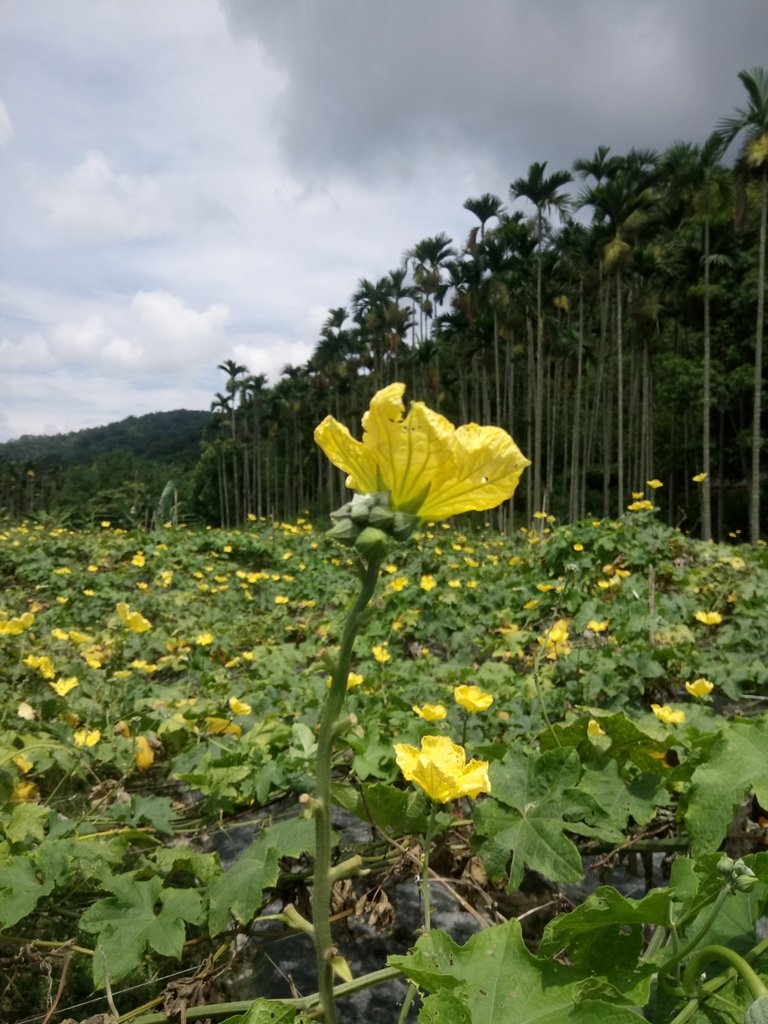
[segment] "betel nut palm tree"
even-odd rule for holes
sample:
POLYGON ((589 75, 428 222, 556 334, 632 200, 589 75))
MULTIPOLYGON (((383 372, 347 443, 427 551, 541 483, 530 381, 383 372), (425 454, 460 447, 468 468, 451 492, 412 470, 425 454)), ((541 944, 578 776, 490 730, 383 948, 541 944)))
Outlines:
POLYGON ((754 543, 760 538, 760 482, 762 435, 761 431, 764 321, 768 208, 768 70, 756 66, 750 71, 742 70, 738 75, 748 94, 748 104, 730 116, 721 118, 716 130, 724 142, 729 145, 738 135, 743 134, 744 140, 739 160, 740 169, 747 175, 752 174, 758 178, 760 199, 757 292, 755 335, 749 519, 750 540, 754 543))

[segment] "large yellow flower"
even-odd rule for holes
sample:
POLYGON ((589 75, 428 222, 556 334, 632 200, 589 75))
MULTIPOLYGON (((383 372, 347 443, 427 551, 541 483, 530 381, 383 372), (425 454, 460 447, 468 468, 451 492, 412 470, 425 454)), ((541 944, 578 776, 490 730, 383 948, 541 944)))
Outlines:
POLYGON ((488 762, 473 760, 466 764, 465 749, 444 736, 424 736, 421 741, 421 750, 406 744, 395 744, 396 760, 405 778, 419 786, 431 800, 441 803, 447 803, 465 796, 475 798, 482 793, 489 793, 491 788, 488 773, 488 762))
POLYGON ((348 474, 347 486, 363 495, 389 491, 391 509, 419 515, 422 520, 438 521, 466 511, 481 511, 495 507, 513 494, 525 467, 530 464, 508 433, 498 427, 469 424, 456 428, 442 415, 431 410, 421 402, 412 402, 407 415, 403 405, 404 383, 394 383, 376 393, 362 419, 363 441, 354 439, 347 428, 329 415, 315 429, 315 440, 332 462, 348 474))

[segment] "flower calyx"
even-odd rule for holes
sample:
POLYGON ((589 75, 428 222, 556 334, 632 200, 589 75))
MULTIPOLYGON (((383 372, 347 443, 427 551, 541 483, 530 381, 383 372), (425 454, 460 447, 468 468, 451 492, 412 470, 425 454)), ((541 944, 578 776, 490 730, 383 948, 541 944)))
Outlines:
POLYGON ((370 494, 355 494, 352 499, 330 515, 333 525, 326 535, 347 546, 354 547, 366 561, 381 560, 385 558, 391 540, 402 541, 408 539, 419 524, 419 516, 399 511, 393 511, 390 507, 390 494, 386 490, 370 494))

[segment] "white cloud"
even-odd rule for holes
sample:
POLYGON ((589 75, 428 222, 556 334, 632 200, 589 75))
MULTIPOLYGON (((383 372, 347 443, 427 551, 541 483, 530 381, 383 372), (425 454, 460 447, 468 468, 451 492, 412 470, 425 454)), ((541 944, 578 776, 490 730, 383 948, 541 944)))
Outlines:
POLYGON ((5 103, 0 98, 0 146, 4 146, 8 144, 13 134, 13 126, 9 111, 5 103))
POLYGON ((14 342, 6 338, 0 339, 0 364, 3 368, 4 373, 0 375, 0 380, 7 379, 7 373, 17 369, 27 369, 33 367, 39 370, 55 365, 47 341, 41 334, 33 333, 22 337, 19 341, 14 342))
POLYGON ((91 241, 150 238, 162 234, 169 226, 170 212, 157 181, 147 176, 134 176, 115 172, 108 158, 102 152, 92 151, 72 170, 46 186, 41 192, 39 200, 54 227, 64 232, 91 241))

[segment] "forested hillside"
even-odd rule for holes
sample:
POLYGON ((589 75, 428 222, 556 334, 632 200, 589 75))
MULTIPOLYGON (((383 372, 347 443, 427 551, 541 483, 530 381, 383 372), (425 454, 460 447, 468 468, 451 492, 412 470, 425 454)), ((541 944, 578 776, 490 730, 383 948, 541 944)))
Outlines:
POLYGON ((148 525, 166 485, 171 480, 176 491, 185 484, 200 455, 201 437, 209 417, 202 411, 179 410, 128 418, 114 424, 53 436, 27 436, 0 445, 0 508, 11 516, 59 513, 83 522, 96 516, 113 515, 125 521, 125 525, 148 525))

